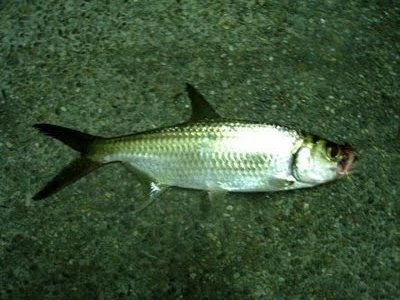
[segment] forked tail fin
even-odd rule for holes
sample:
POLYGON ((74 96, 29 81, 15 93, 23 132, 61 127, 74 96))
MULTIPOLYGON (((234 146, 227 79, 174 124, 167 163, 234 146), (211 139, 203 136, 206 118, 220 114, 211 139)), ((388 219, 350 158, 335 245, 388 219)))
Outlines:
POLYGON ((59 140, 73 149, 79 151, 82 156, 74 160, 60 171, 60 173, 54 177, 51 181, 47 183, 45 187, 32 197, 35 200, 40 200, 50 196, 70 184, 71 184, 103 164, 100 162, 89 159, 86 155, 90 150, 90 148, 94 141, 102 138, 84 133, 71 129, 55 125, 40 123, 42 124, 35 124, 34 127, 43 133, 59 140))
POLYGON ((88 152, 89 148, 96 139, 102 139, 102 138, 75 130, 60 126, 49 124, 39 123, 32 126, 37 129, 42 133, 46 135, 50 136, 59 140, 73 149, 82 153, 85 154, 88 152))

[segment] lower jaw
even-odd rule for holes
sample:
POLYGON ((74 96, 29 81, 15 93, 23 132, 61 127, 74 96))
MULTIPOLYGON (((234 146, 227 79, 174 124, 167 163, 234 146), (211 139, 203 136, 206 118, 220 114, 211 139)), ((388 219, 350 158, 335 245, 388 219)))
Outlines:
POLYGON ((353 153, 349 153, 347 157, 345 162, 340 164, 339 168, 340 168, 339 172, 338 173, 343 175, 347 175, 349 172, 349 170, 353 164, 353 163, 355 159, 355 155, 353 153))

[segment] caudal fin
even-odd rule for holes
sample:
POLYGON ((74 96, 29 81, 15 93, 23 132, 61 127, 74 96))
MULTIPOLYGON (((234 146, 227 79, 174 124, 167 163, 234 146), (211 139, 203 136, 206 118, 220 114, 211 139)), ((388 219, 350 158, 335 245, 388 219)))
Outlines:
POLYGON ((102 163, 89 159, 86 155, 90 150, 90 148, 94 141, 101 138, 71 129, 55 125, 39 123, 33 126, 43 133, 59 140, 73 149, 79 151, 82 156, 74 160, 60 171, 60 173, 54 177, 51 181, 47 183, 43 189, 33 196, 33 200, 40 200, 46 198, 79 179, 95 169, 102 165, 102 163))
POLYGON ((95 162, 83 157, 74 160, 60 171, 60 172, 37 193, 33 197, 34 200, 40 200, 48 197, 53 194, 57 192, 68 185, 71 184, 95 169, 101 165, 101 163, 95 162))
POLYGON ((73 149, 82 153, 85 154, 87 153, 91 144, 97 139, 101 139, 102 138, 88 134, 75 130, 60 126, 50 124, 42 123, 39 123, 32 126, 37 129, 42 133, 46 135, 50 136, 59 140, 73 149))

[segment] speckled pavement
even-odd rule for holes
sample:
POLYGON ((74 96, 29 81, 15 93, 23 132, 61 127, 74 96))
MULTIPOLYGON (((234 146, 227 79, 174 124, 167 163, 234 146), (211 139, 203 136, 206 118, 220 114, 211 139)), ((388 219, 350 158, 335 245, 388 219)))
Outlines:
POLYGON ((400 295, 399 181, 400 177, 400 122, 399 76, 400 6, 394 1, 228 1, 52 1, 0 1, 0 272, 0 299, 398 299, 400 295), (136 215, 136 210, 146 203, 140 182, 123 167, 115 164, 100 169, 46 200, 37 203, 31 200, 32 195, 76 154, 59 142, 41 135, 32 128, 33 123, 47 122, 106 136, 118 135, 170 125, 186 120, 189 114, 189 101, 184 91, 185 82, 195 85, 223 117, 275 123, 311 132, 339 143, 348 142, 358 150, 359 158, 355 173, 347 179, 312 189, 266 194, 231 194, 211 202, 203 192, 171 189, 159 200, 136 215))

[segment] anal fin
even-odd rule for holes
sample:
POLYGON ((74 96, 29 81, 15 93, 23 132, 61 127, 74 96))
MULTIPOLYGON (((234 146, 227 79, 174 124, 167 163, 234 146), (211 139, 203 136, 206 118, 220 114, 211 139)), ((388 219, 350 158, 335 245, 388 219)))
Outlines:
POLYGON ((136 214, 142 211, 157 200, 168 188, 168 186, 156 183, 156 181, 152 178, 142 171, 138 169, 129 163, 124 163, 128 170, 135 174, 141 185, 142 186, 145 197, 147 201, 133 213, 136 214))

